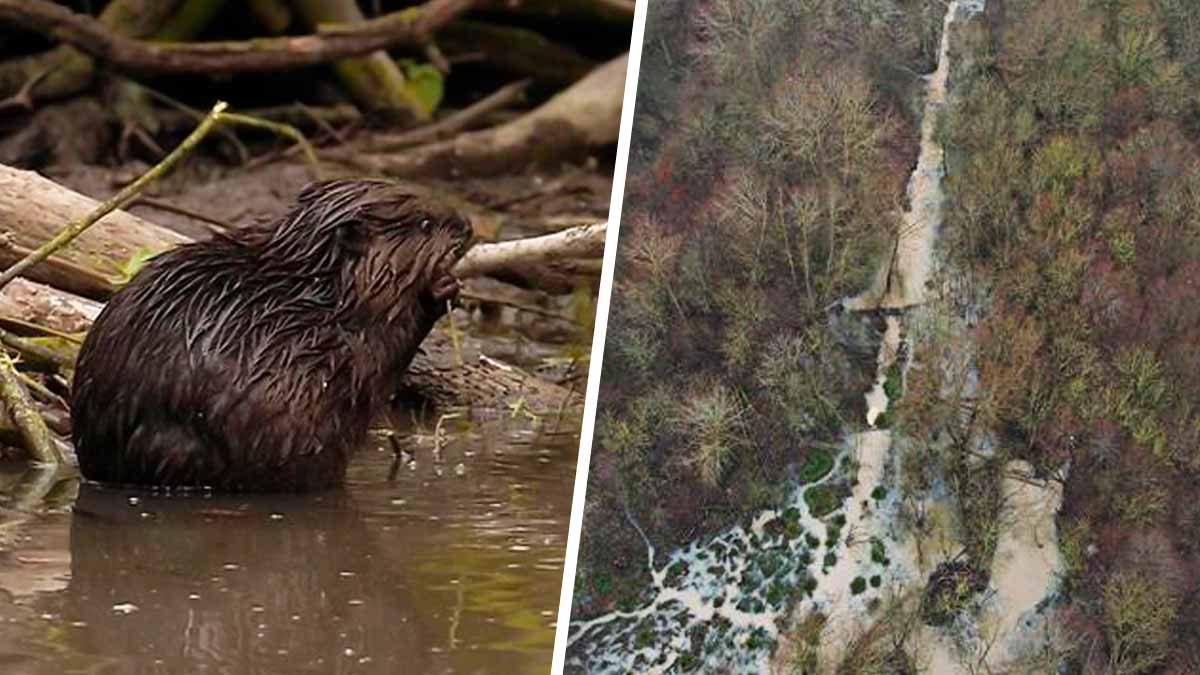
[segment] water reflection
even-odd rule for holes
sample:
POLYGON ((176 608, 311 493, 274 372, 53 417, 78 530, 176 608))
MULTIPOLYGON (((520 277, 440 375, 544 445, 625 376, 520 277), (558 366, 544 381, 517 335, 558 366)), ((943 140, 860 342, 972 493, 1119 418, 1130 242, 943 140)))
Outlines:
POLYGON ((576 433, 552 434, 493 422, 478 428, 459 427, 435 453, 428 442, 412 441, 414 456, 389 483, 390 450, 374 448, 357 458, 345 490, 317 495, 264 497, 166 496, 81 486, 73 512, 3 512, 0 531, 0 672, 9 673, 444 673, 545 673, 549 668, 575 462, 576 433))

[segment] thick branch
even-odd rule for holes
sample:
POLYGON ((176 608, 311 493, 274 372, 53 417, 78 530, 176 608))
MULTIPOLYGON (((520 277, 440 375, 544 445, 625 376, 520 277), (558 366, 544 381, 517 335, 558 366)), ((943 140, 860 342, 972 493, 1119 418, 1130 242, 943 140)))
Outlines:
POLYGON ((514 14, 545 19, 624 24, 632 24, 634 16, 635 3, 631 0, 482 0, 479 7, 483 11, 514 14))
POLYGON ((360 23, 338 25, 320 30, 314 35, 257 39, 238 42, 164 43, 136 40, 113 34, 96 19, 45 0, 0 0, 0 21, 13 23, 76 47, 122 70, 138 72, 203 73, 207 74, 288 69, 320 64, 402 45, 420 45, 426 43, 434 31, 471 7, 472 0, 433 0, 420 7, 392 13, 360 23))
POLYGON ((616 142, 618 138, 628 55, 625 54, 595 69, 585 77, 534 110, 514 120, 490 129, 460 134, 451 139, 414 148, 405 153, 364 155, 351 158, 337 158, 361 170, 409 178, 419 176, 457 177, 468 175, 480 176, 510 173, 528 165, 558 162, 616 142))

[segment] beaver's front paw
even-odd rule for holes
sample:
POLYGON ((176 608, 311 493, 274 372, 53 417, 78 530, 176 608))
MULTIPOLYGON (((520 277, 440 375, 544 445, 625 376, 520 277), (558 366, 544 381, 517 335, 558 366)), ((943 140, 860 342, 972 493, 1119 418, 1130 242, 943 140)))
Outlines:
POLYGON ((434 281, 431 287, 430 291, 433 298, 440 306, 449 301, 456 299, 461 289, 461 285, 458 279, 451 274, 445 274, 434 281))

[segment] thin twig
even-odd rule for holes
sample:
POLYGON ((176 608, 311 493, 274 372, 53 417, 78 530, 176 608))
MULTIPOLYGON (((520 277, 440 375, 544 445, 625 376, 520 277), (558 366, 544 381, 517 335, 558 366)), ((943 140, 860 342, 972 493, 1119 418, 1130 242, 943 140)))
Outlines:
POLYGON ((459 334, 453 314, 454 309, 451 302, 447 299, 447 315, 449 322, 449 330, 452 342, 456 365, 461 368, 464 364, 459 334))
MULTIPOLYGON (((182 102, 166 94, 136 82, 128 81, 145 91, 148 96, 183 113, 193 119, 194 123, 198 123, 204 119, 205 113, 182 102)), ((219 128, 215 130, 228 140, 229 140, 238 154, 240 161, 243 166, 249 159, 249 151, 232 129, 219 128)))
POLYGON ((19 330, 26 330, 44 334, 45 336, 59 338, 77 344, 82 344, 82 340, 78 337, 55 329, 30 322, 17 318, 9 316, 0 316, 0 324, 5 324, 9 327, 15 327, 19 330))
POLYGON ((25 373, 18 371, 17 373, 21 381, 32 394, 46 403, 67 406, 66 402, 59 396, 50 390, 44 385, 25 373))
POLYGON ((376 135, 371 141, 373 151, 389 151, 444 139, 464 130, 489 114, 520 100, 532 81, 527 79, 508 84, 482 99, 436 122, 403 133, 392 135, 376 135))
POLYGON ((295 127, 286 123, 274 122, 245 115, 230 113, 225 113, 220 116, 221 120, 245 126, 267 130, 279 135, 286 136, 294 140, 302 149, 316 177, 321 178, 322 172, 318 158, 307 138, 295 127))
POLYGON ((30 363, 31 367, 37 367, 40 363, 42 368, 52 370, 64 370, 72 368, 74 364, 72 359, 67 358, 53 350, 12 334, 7 331, 0 330, 0 344, 26 358, 30 363))
POLYGON ((218 232, 225 232, 234 228, 231 224, 201 213, 160 200, 143 196, 139 196, 130 206, 143 206, 181 215, 212 226, 212 230, 218 232))
POLYGON ((34 105, 34 100, 32 94, 33 88, 52 72, 52 68, 47 67, 42 69, 27 80, 15 94, 8 98, 0 101, 0 112, 7 112, 8 110, 17 109, 28 111, 32 110, 34 105))
POLYGON ((6 350, 0 349, 0 397, 6 406, 26 445, 36 464, 55 466, 63 464, 63 460, 49 430, 20 381, 12 359, 6 350))
POLYGON ((45 260, 52 254, 72 241, 92 225, 111 212, 122 208, 138 197, 147 186, 168 172, 181 160, 195 148, 221 118, 228 105, 224 102, 218 102, 192 133, 165 158, 136 180, 128 185, 84 217, 71 223, 53 238, 8 269, 0 277, 0 290, 14 279, 33 266, 45 260))

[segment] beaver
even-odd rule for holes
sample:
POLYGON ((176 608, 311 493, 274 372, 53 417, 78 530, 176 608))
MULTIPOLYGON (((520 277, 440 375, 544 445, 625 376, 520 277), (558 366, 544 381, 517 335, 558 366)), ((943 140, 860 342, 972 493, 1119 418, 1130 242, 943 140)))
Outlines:
POLYGON ((417 186, 379 180, 344 179, 311 184, 302 190, 294 207, 281 218, 175 248, 156 257, 108 302, 84 340, 76 365, 71 394, 72 436, 85 479, 125 485, 209 488, 222 491, 295 492, 331 487, 343 480, 351 451, 364 443, 370 422, 384 410, 398 379, 460 288, 451 268, 464 253, 473 232, 467 219, 417 186))

